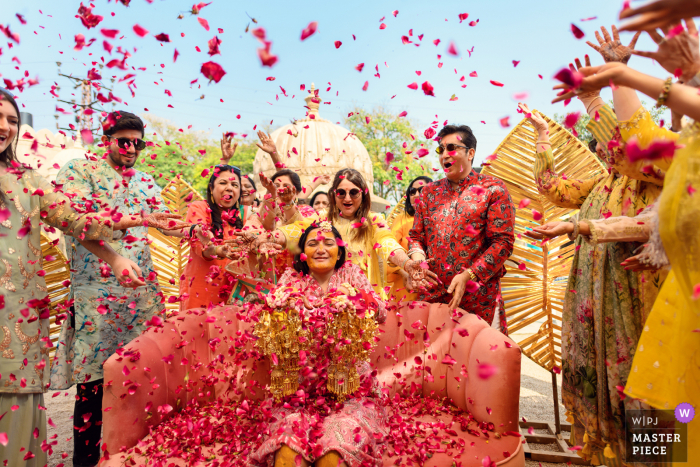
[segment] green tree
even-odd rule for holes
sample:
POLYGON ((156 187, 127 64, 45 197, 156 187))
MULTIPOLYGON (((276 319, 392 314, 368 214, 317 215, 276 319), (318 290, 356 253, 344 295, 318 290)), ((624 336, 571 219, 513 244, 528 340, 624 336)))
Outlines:
MULTIPOLYGON (((134 168, 152 175, 159 186, 164 187, 177 175, 181 174, 183 179, 189 183, 204 196, 209 175, 201 177, 205 169, 211 170, 214 166, 221 163, 221 155, 219 139, 208 132, 184 130, 169 121, 147 113, 144 117, 146 125, 146 140, 153 142, 154 146, 146 147, 134 168)), ((236 153, 229 163, 240 168, 243 174, 251 173, 253 169, 253 162, 257 148, 254 143, 239 139, 236 153)))
POLYGON ((393 114, 378 106, 370 112, 358 107, 353 108, 344 120, 344 125, 359 138, 366 148, 370 156, 372 162, 374 181, 374 193, 389 201, 398 202, 404 194, 410 181, 416 177, 422 175, 433 177, 432 163, 428 157, 419 157, 418 151, 422 149, 428 150, 430 155, 434 146, 433 141, 425 138, 424 134, 415 128, 410 119, 393 114))

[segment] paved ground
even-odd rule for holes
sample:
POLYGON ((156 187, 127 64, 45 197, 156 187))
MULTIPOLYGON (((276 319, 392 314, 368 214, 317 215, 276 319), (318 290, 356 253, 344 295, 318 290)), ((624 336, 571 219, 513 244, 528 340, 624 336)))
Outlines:
MULTIPOLYGON (((544 370, 527 358, 523 358, 521 382, 520 415, 528 420, 541 420, 554 421, 554 414, 551 379, 550 373, 544 370)), ((75 387, 68 391, 61 391, 56 397, 52 397, 55 392, 50 392, 44 397, 47 408, 47 416, 51 418, 56 427, 48 427, 48 438, 55 436, 58 443, 54 448, 54 452, 49 461, 49 467, 55 467, 64 462, 64 467, 72 467, 72 425, 73 406, 75 398, 75 387)), ((535 461, 527 461, 527 467, 563 467, 567 464, 540 463, 535 461)), ((560 405, 560 413, 563 421, 564 408, 560 405)))

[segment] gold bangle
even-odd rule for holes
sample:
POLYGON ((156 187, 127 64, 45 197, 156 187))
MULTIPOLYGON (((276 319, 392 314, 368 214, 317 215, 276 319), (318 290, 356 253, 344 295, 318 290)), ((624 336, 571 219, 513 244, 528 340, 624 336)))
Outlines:
POLYGON ((669 76, 665 81, 661 92, 657 100, 656 104, 656 108, 664 106, 668 98, 670 90, 672 84, 673 76, 669 76))
POLYGON ((541 141, 539 140, 535 143, 538 144, 549 144, 551 147, 551 142, 549 141, 541 141))
POLYGON ((593 103, 598 99, 602 99, 600 100, 604 102, 601 105, 601 106, 605 104, 604 100, 599 96, 598 96, 592 100, 591 103, 587 109, 587 114, 590 114, 590 110, 593 106, 593 103))

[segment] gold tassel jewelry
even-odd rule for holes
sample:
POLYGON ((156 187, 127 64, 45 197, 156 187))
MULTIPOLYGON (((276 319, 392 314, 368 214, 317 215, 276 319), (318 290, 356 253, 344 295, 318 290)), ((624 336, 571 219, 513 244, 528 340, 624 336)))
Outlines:
MULTIPOLYGON (((371 350, 374 346, 378 325, 371 314, 366 313, 364 317, 360 317, 351 301, 344 294, 332 299, 337 312, 329 314, 326 329, 327 338, 331 344, 330 352, 331 362, 328 369, 327 389, 336 396, 339 401, 343 402, 347 396, 352 394, 360 387, 360 378, 356 368, 358 363, 369 360, 371 350)), ((348 287, 348 283, 342 285, 348 287)))
POLYGON ((264 309, 259 321, 254 328, 254 335, 259 338, 256 343, 262 354, 270 357, 272 364, 272 369, 270 390, 275 400, 279 402, 282 397, 293 394, 298 390, 299 382, 299 352, 307 348, 308 332, 302 328, 302 317, 297 310, 291 308, 283 309, 278 309, 271 311, 264 309))
MULTIPOLYGON (((280 288, 266 295, 265 304, 252 333, 258 338, 256 345, 262 354, 269 357, 272 365, 270 391, 275 400, 279 402, 281 398, 295 393, 299 387, 299 354, 301 350, 307 351, 311 348, 310 337, 303 305, 290 297, 295 291, 290 288, 280 288)), ((357 363, 369 361, 370 355, 375 343, 378 327, 373 315, 369 312, 359 315, 352 301, 345 294, 330 298, 330 309, 325 317, 326 325, 323 345, 329 347, 330 361, 328 369, 327 389, 341 402, 360 388, 360 379, 357 369, 357 363)), ((359 292, 348 284, 343 284, 348 290, 351 296, 356 296, 359 292)))

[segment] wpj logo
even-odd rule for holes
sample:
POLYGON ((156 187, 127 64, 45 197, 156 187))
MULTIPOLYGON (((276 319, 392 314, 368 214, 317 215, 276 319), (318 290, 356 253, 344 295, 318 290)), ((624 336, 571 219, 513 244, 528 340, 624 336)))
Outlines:
MULTIPOLYGON (((646 463, 687 462, 687 425, 683 423, 677 423, 676 411, 670 410, 655 410, 629 410, 625 412, 625 436, 626 440, 625 459, 627 463, 639 462, 646 463)), ((686 417, 690 416, 689 412, 686 417)))

